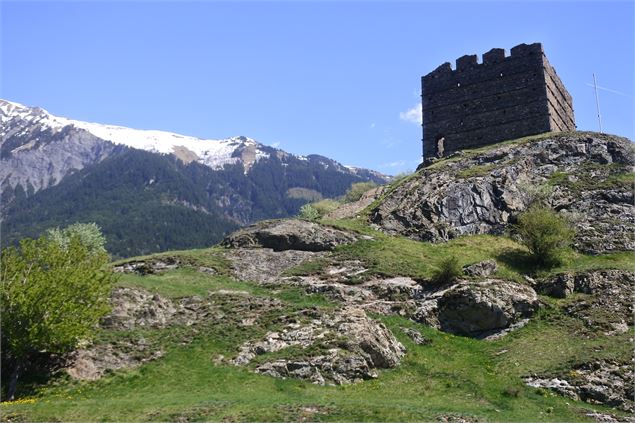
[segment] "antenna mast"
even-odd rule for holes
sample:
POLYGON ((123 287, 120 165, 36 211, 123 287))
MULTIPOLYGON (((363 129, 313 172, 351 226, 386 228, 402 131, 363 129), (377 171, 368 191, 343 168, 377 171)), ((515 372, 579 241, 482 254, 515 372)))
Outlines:
POLYGON ((595 73, 593 73, 594 86, 596 102, 597 116, 598 116, 599 128, 600 133, 602 133, 602 126, 600 110, 599 99, 598 92, 598 88, 595 73))

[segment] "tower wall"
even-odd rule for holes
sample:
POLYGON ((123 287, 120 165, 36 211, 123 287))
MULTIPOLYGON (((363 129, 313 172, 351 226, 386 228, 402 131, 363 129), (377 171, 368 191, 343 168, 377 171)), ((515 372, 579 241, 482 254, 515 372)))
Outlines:
POLYGON ((449 63, 445 63, 422 78, 423 141, 425 159, 442 156, 461 149, 477 147, 519 137, 551 131, 567 131, 575 129, 572 100, 553 68, 546 59, 540 42, 530 45, 522 44, 511 49, 511 54, 507 57, 504 50, 495 48, 484 54, 480 64, 476 55, 464 56, 458 59, 454 71, 449 63))

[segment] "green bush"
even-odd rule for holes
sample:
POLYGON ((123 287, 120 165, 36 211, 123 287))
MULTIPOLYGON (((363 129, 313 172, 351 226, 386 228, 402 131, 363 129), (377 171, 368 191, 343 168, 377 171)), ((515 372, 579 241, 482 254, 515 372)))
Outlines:
POLYGON ((562 262, 563 253, 570 245, 574 237, 575 233, 569 222, 550 208, 540 205, 533 205, 526 211, 519 215, 518 222, 515 227, 516 231, 520 238, 522 243, 526 246, 531 254, 533 260, 538 266, 549 267, 556 266, 562 262))
POLYGON ((312 221, 319 219, 320 215, 317 209, 315 208, 310 204, 304 204, 300 209, 298 216, 301 219, 312 221))
POLYGON ((56 243, 62 248, 66 250, 69 248, 70 242, 73 237, 77 236, 82 244, 86 247, 91 254, 106 254, 106 239, 102 233, 100 227, 95 223, 76 223, 62 229, 58 228, 49 229, 46 234, 48 239, 56 243))
POLYGON ((437 267, 433 272, 432 277, 432 281, 435 283, 448 283, 453 282, 460 277, 463 273, 462 269, 456 256, 450 256, 445 258, 440 261, 437 267))
POLYGON ((38 239, 23 239, 18 248, 12 247, 4 248, 0 257, 0 304, 2 311, 1 325, 3 362, 12 369, 7 395, 9 399, 13 398, 19 374, 27 367, 34 354, 44 352, 61 354, 72 350, 80 341, 88 339, 93 335, 99 321, 109 310, 109 295, 116 277, 104 267, 109 259, 105 251, 94 251, 95 244, 91 241, 87 246, 79 234, 74 234, 62 244, 59 239, 42 236, 38 239))
POLYGON ((319 213, 319 217, 323 217, 336 209, 341 205, 338 201, 330 199, 325 199, 320 201, 309 204, 319 213))
POLYGON ((377 186, 377 184, 373 182, 360 182, 358 183, 353 183, 346 193, 344 197, 344 202, 353 202, 358 201, 365 192, 377 186))

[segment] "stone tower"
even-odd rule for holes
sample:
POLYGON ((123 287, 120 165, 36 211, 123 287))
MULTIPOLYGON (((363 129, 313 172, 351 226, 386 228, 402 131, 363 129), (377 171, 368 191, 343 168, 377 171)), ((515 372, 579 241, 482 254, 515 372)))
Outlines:
POLYGON ((576 129, 571 97, 547 59, 540 42, 529 45, 522 44, 512 48, 510 56, 505 56, 505 49, 495 48, 483 55, 481 63, 477 63, 477 55, 466 55, 456 60, 456 69, 446 62, 422 78, 423 148, 424 161, 428 161, 434 157, 442 157, 460 149, 473 148, 506 140, 552 131, 571 131, 576 129))

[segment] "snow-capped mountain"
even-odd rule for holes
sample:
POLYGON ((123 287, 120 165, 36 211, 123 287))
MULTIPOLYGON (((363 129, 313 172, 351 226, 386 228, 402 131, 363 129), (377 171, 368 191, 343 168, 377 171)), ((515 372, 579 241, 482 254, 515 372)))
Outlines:
MULTIPOLYGON (((246 173, 260 159, 271 157, 272 150, 278 157, 290 154, 264 145, 244 136, 237 136, 226 139, 203 139, 164 131, 135 129, 119 126, 80 121, 53 115, 40 107, 29 107, 13 102, 0 99, 0 145, 3 159, 10 156, 19 161, 5 168, 15 171, 17 167, 25 167, 26 163, 20 163, 19 158, 23 153, 41 150, 36 168, 40 168, 47 157, 51 158, 49 165, 54 171, 51 178, 42 177, 29 180, 35 191, 60 181, 66 171, 80 170, 84 161, 92 162, 101 160, 100 154, 87 154, 82 147, 87 147, 95 153, 95 138, 117 145, 163 154, 173 154, 186 164, 194 161, 214 169, 220 169, 229 164, 242 164, 246 173), (61 147, 65 158, 56 164, 46 143, 61 141, 67 144, 74 144, 81 151, 83 160, 78 160, 65 148, 56 143, 55 148, 61 147)), ((351 166, 343 166, 324 157, 323 166, 335 166, 340 170, 347 169, 354 174, 365 175, 372 171, 351 166)), ((19 183, 26 187, 27 178, 12 174, 12 187, 19 183)), ((107 155, 113 150, 113 146, 101 148, 99 153, 107 155)), ((7 172, 0 171, 0 182, 6 183, 7 172)), ((377 179, 385 179, 382 174, 374 172, 377 179)), ((303 156, 294 156, 301 160, 308 160, 303 156)))
POLYGON ((68 224, 77 221, 95 221, 120 243, 112 247, 120 256, 172 248, 185 248, 206 245, 222 236, 223 230, 265 218, 284 217, 295 214, 302 204, 321 198, 342 195, 351 183, 371 180, 380 184, 388 180, 385 176, 370 170, 345 166, 320 155, 296 156, 241 136, 227 139, 203 139, 162 131, 137 129, 79 121, 53 115, 43 109, 0 100, 0 187, 3 193, 0 208, 5 242, 25 236, 35 236, 48 227, 68 224), (129 238, 135 233, 134 244, 129 238))

